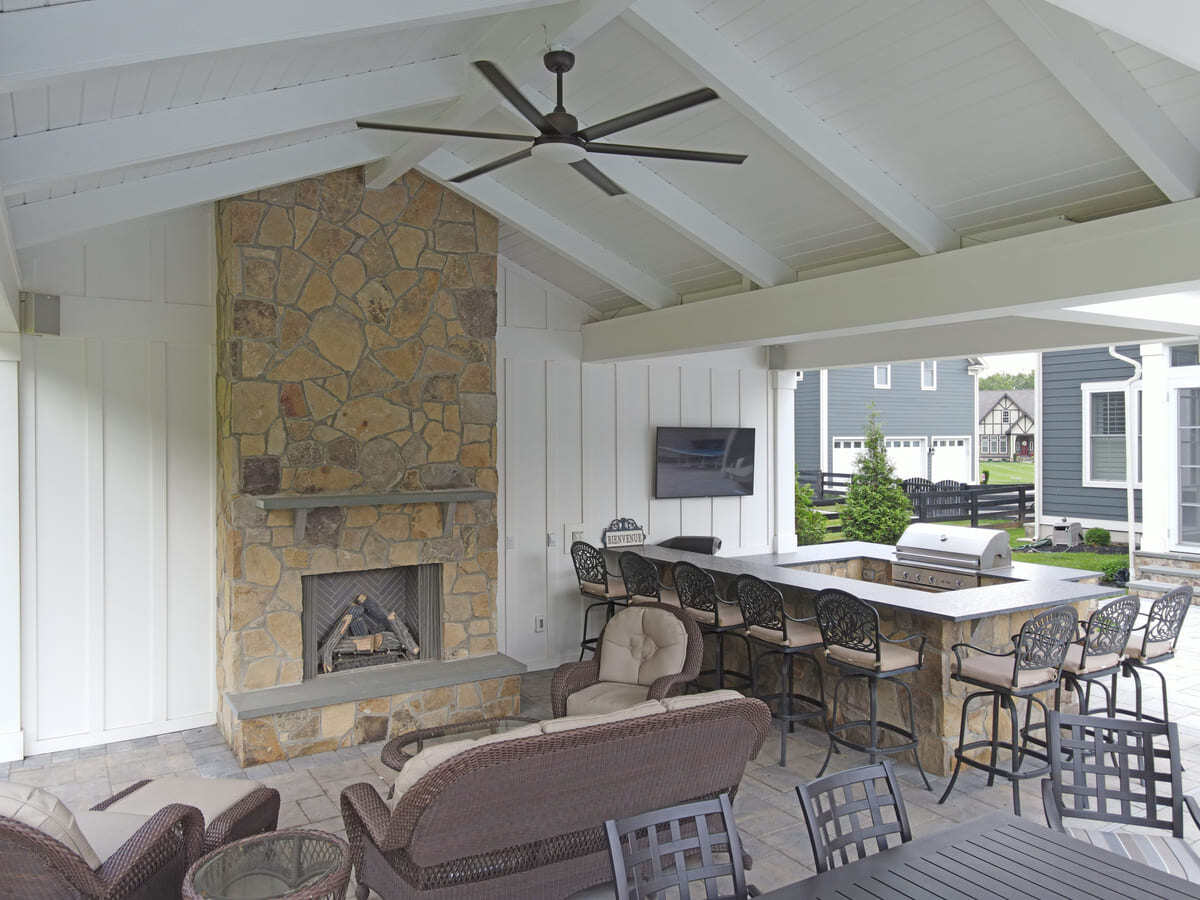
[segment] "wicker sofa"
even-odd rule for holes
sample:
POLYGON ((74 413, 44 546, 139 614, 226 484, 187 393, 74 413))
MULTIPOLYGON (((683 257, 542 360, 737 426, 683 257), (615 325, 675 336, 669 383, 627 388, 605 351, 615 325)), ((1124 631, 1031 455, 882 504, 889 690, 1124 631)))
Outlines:
POLYGON ((473 746, 444 749, 414 775, 407 765, 398 780, 398 798, 391 809, 370 784, 351 784, 340 797, 362 900, 371 888, 384 898, 558 898, 612 880, 603 821, 737 789, 747 763, 756 756, 768 731, 771 716, 764 703, 726 691, 648 701, 633 709, 602 715, 548 720, 511 733, 477 740, 473 746))

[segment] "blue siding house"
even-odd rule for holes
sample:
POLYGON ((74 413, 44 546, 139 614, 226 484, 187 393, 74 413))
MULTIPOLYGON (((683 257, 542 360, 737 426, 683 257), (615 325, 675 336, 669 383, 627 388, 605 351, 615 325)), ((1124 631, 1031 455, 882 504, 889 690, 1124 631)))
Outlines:
POLYGON ((795 398, 795 446, 797 471, 851 473, 856 457, 861 453, 866 421, 872 409, 879 415, 886 438, 888 453, 900 478, 922 477, 937 481, 948 479, 971 483, 977 481, 978 461, 976 442, 978 360, 959 358, 821 370, 805 370, 797 386, 795 398))

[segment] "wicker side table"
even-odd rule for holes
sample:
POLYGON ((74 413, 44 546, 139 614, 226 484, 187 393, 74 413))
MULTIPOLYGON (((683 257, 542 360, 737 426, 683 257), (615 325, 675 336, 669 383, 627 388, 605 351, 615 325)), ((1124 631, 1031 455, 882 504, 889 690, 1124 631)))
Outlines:
POLYGON ((185 900, 267 900, 271 898, 290 898, 294 900, 344 900, 351 872, 350 850, 347 842, 329 833, 313 830, 291 829, 252 836, 223 846, 207 854, 190 867, 184 879, 182 893, 185 900))

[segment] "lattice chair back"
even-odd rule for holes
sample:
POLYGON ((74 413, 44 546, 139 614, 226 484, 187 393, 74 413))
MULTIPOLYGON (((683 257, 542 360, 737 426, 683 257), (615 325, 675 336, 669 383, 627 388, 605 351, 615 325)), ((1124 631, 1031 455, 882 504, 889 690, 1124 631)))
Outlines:
POLYGON ((1113 654, 1121 654, 1129 641, 1129 637, 1140 608, 1140 597, 1129 595, 1117 599, 1094 611, 1089 618, 1084 636, 1081 662, 1084 669, 1089 657, 1095 658, 1113 654))
POLYGON ((877 669, 881 666, 881 650, 878 612, 873 606, 846 592, 834 588, 819 593, 815 600, 816 616, 825 648, 837 646, 874 655, 877 669))
POLYGON ((715 798, 676 806, 618 820, 607 820, 606 827, 614 874, 615 893, 619 900, 677 895, 681 898, 693 897, 692 886, 702 885, 706 898, 736 898, 742 900, 748 896, 741 845, 728 794, 723 793, 715 798))
POLYGON ((742 613, 744 622, 747 627, 758 627, 779 631, 786 639, 786 626, 782 593, 772 585, 752 575, 742 574, 734 581, 734 593, 742 613))
POLYGON ((672 568, 672 579, 682 607, 713 614, 714 622, 718 616, 718 590, 714 579, 711 574, 688 562, 676 562, 672 568))
POLYGON ((1144 633, 1143 656, 1156 656, 1166 652, 1173 652, 1193 597, 1193 588, 1189 585, 1181 585, 1156 600, 1152 603, 1144 633), (1153 645, 1163 645, 1166 649, 1156 650, 1153 645))
POLYGON ((1054 670, 1056 679, 1059 675, 1068 650, 1078 632, 1078 614, 1073 606, 1063 605, 1046 611, 1026 621, 1015 639, 1015 651, 1013 685, 1017 685, 1022 671, 1043 669, 1054 670))
POLYGON ((655 563, 632 551, 623 551, 619 557, 620 569, 626 591, 632 601, 660 601, 660 571, 655 563))
POLYGON ((839 772, 796 787, 812 848, 816 869, 819 873, 863 859, 872 853, 911 841, 912 834, 899 784, 890 760, 839 772))
POLYGON ((1182 771, 1177 723, 1071 715, 1050 710, 1047 728, 1051 774, 1045 811, 1051 825, 1061 830, 1061 818, 1073 818, 1170 830, 1176 838, 1184 835, 1182 771))
POLYGON ((571 555, 577 576, 581 586, 585 583, 603 585, 607 585, 608 574, 603 554, 600 550, 584 541, 574 541, 571 546, 571 555))

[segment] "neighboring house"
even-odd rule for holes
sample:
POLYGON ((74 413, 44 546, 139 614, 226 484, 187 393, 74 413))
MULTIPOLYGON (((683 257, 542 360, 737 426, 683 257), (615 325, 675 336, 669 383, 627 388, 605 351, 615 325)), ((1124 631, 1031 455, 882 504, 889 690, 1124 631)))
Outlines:
POLYGON ((978 416, 975 405, 976 381, 980 366, 976 359, 957 358, 800 372, 795 397, 796 470, 803 472, 852 473, 856 459, 862 452, 866 420, 873 408, 879 415, 886 438, 888 454, 900 478, 919 477, 972 483, 977 481, 978 462, 974 438, 978 416))
POLYGON ((1035 438, 1036 391, 1030 389, 1024 390, 980 390, 979 395, 979 459, 1029 459, 1033 457, 1035 438))

